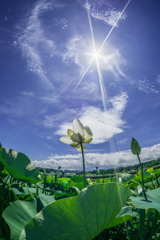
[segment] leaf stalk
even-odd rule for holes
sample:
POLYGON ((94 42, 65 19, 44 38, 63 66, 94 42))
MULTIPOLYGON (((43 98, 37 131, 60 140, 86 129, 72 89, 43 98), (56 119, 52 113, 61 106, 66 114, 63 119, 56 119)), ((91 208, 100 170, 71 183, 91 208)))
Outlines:
POLYGON ((144 179, 143 172, 143 168, 140 158, 139 154, 137 154, 137 155, 139 162, 141 170, 142 182, 142 187, 144 195, 146 201, 148 201, 144 187, 144 179))
POLYGON ((84 183, 84 187, 86 187, 85 174, 85 161, 83 148, 82 143, 80 143, 82 154, 83 170, 84 183))

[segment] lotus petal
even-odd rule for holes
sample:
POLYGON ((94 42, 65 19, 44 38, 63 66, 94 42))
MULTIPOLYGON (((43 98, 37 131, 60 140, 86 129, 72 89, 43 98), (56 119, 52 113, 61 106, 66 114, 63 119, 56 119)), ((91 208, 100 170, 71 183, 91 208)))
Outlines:
POLYGON ((79 133, 77 134, 79 138, 79 142, 83 142, 84 138, 83 135, 82 137, 79 133))
POLYGON ((75 142, 69 145, 73 146, 71 147, 77 147, 79 144, 79 142, 75 142))
POLYGON ((71 135, 74 133, 73 130, 69 129, 68 128, 67 133, 69 138, 71 138, 71 135))
POLYGON ((84 138, 87 139, 92 137, 93 135, 93 134, 90 128, 88 127, 90 126, 85 126, 84 129, 84 138))
POLYGON ((71 135, 71 140, 72 138, 73 142, 80 142, 80 138, 79 138, 78 134, 74 133, 71 135))
MULTIPOLYGON (((80 152, 82 152, 80 144, 77 146, 77 150, 80 152)), ((85 144, 82 144, 83 150, 84 152, 86 149, 86 148, 85 144)))
POLYGON ((71 140, 68 136, 64 136, 60 138, 60 141, 67 144, 72 144, 73 143, 72 138, 71 140))
POLYGON ((84 140, 83 143, 90 143, 92 140, 92 138, 91 138, 84 140))
POLYGON ((76 118, 75 118, 73 122, 73 131, 76 133, 80 133, 80 134, 83 138, 84 134, 84 128, 80 121, 76 118))

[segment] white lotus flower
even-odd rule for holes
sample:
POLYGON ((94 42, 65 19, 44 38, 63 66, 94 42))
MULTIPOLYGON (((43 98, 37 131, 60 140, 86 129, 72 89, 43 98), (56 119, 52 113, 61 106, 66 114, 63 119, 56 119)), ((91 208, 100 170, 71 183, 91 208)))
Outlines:
POLYGON ((60 142, 61 141, 64 143, 69 144, 73 147, 77 147, 77 150, 80 152, 82 152, 81 147, 82 144, 83 150, 84 152, 86 149, 85 143, 90 143, 92 141, 92 137, 93 135, 91 129, 90 130, 89 126, 83 126, 83 125, 76 117, 73 122, 73 130, 69 129, 67 131, 68 136, 64 136, 60 138, 60 142))

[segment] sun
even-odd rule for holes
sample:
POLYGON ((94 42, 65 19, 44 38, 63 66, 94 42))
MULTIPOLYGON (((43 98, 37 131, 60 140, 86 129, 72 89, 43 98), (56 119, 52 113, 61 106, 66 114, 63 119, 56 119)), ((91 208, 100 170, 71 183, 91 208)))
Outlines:
POLYGON ((92 55, 94 60, 98 60, 99 56, 100 58, 100 53, 97 51, 95 51, 92 55))
POLYGON ((95 49, 91 49, 93 50, 86 51, 86 54, 88 58, 89 58, 92 63, 95 61, 98 61, 101 56, 99 49, 98 51, 95 49))

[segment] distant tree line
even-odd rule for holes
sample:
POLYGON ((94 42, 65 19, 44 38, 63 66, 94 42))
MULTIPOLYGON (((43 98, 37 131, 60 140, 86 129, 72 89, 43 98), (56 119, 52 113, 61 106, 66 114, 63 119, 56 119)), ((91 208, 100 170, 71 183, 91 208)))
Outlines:
MULTIPOLYGON (((101 169, 99 169, 99 174, 101 175, 110 174, 114 174, 118 172, 118 173, 122 173, 134 171, 139 171, 139 164, 137 164, 135 165, 123 167, 119 167, 115 169, 113 168, 105 170, 101 169)), ((156 159, 158 160, 153 160, 141 163, 143 164, 143 169, 146 169, 154 167, 160 165, 160 158, 156 159)), ((96 169, 90 172, 93 174, 96 174, 96 169)))
MULTIPOLYGON (((119 167, 114 169, 115 168, 107 169, 108 170, 99 169, 97 166, 95 170, 86 172, 86 173, 96 175, 98 174, 99 175, 113 174, 118 173, 122 173, 134 171, 138 172, 139 170, 139 164, 137 164, 135 165, 123 167, 119 167)), ((143 169, 147 169, 149 168, 156 167, 156 166, 160 168, 160 158, 156 159, 158 160, 153 160, 141 163, 143 164, 143 169)), ((38 169, 42 172, 51 173, 51 172, 56 173, 57 171, 57 169, 47 168, 48 169, 40 168, 38 169)), ((77 174, 77 175, 81 175, 82 173, 81 171, 75 170, 65 170, 64 173, 71 173, 71 176, 73 172, 77 174)), ((60 174, 62 173, 62 170, 59 170, 60 174)))

